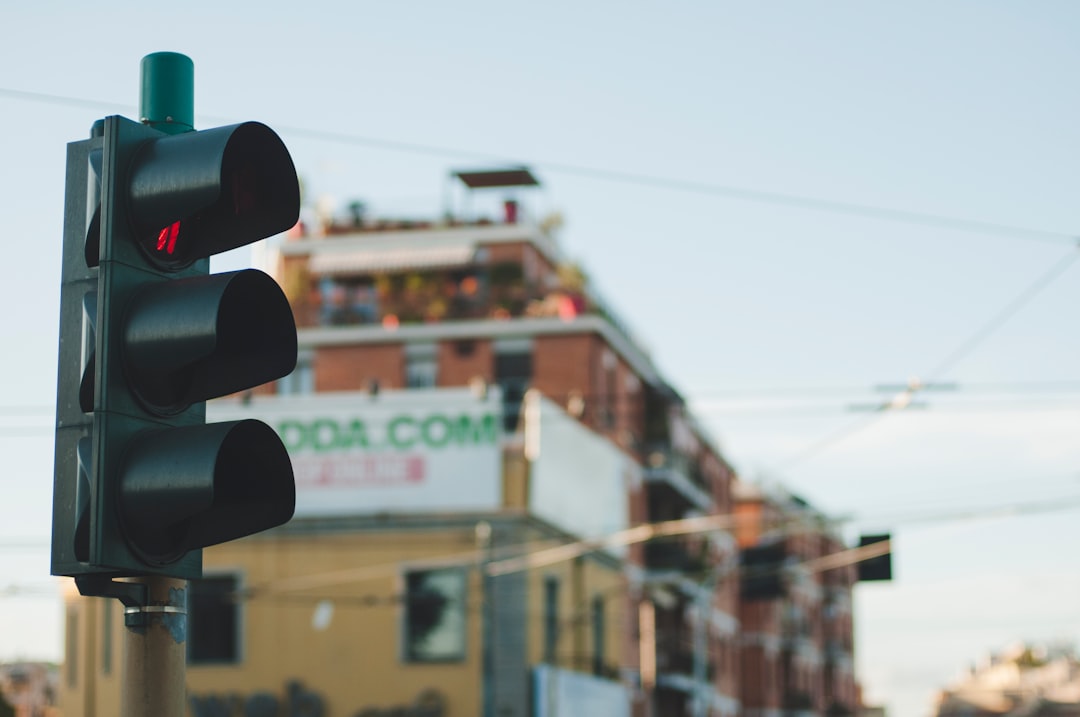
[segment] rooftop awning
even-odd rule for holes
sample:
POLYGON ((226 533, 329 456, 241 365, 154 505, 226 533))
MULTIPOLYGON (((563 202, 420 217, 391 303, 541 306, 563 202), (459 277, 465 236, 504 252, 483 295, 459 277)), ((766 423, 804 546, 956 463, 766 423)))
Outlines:
POLYGON ((476 247, 472 242, 467 244, 438 247, 375 249, 337 252, 325 251, 311 255, 309 269, 312 273, 322 275, 340 275, 443 268, 461 266, 470 263, 474 258, 476 247))
POLYGON ((517 186, 539 186, 539 182, 527 167, 519 167, 495 170, 459 171, 454 173, 465 185, 472 189, 481 188, 510 187, 517 186))

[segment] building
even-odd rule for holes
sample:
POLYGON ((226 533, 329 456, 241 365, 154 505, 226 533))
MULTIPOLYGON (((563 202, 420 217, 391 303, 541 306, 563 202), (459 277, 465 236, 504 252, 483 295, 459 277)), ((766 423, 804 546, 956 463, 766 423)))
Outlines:
MULTIPOLYGON (((517 716, 582 714, 735 716, 740 713, 739 549, 730 530, 636 535, 634 529, 732 513, 734 472, 625 325, 594 293, 581 271, 563 259, 550 222, 530 218, 525 204, 511 197, 499 222, 450 214, 439 222, 370 220, 356 204, 349 222, 297 229, 277 246, 270 261, 298 318, 300 353, 297 370, 285 380, 210 407, 211 421, 244 414, 276 427, 292 454, 298 485, 297 515, 284 527, 204 551, 205 577, 189 586, 188 681, 192 717, 289 713, 330 717, 389 714, 517 716)), ((67 717, 116 714, 120 606, 100 599, 71 599, 68 604, 68 661, 62 686, 67 717)), ((456 173, 468 191, 519 192, 538 183, 527 169, 456 173)))
POLYGON ((0 665, 0 715, 10 715, 14 717, 57 717, 59 713, 55 706, 57 692, 58 670, 55 665, 37 662, 14 662, 0 665))
POLYGON ((1080 714, 1080 661, 1073 650, 1017 644, 999 654, 990 656, 964 674, 939 693, 934 713, 938 717, 1069 717, 1080 714))
POLYGON ((859 689, 854 675, 852 589, 859 576, 856 564, 848 563, 825 569, 821 559, 843 553, 846 547, 826 518, 802 499, 778 489, 767 491, 758 486, 739 482, 735 493, 736 535, 742 554, 743 570, 739 610, 743 671, 740 691, 744 717, 770 717, 782 715, 856 715, 860 707, 859 689))

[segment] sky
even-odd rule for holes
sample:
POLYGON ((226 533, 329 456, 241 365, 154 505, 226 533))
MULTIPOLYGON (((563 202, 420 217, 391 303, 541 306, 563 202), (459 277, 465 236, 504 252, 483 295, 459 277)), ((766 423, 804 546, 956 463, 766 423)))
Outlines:
MULTIPOLYGON (((276 128, 294 156, 309 206, 341 211, 356 198, 380 215, 434 216, 444 208, 452 169, 528 164, 545 185, 523 199, 535 216, 557 211, 564 219, 559 242, 624 318, 744 478, 788 487, 839 520, 844 533, 893 532, 895 581, 856 587, 857 667, 868 701, 886 704, 894 717, 927 715, 935 691, 981 656, 1015 642, 1080 639, 1080 562, 1076 527, 1080 504, 1080 268, 1074 264, 1080 232, 1080 45, 1080 5, 1065 1, 751 2, 386 2, 214 3, 192 0, 183 5, 21 3, 4 8, 5 42, 0 44, 0 199, 13 260, 0 287, 8 330, 1 362, 0 446, 8 457, 0 481, 0 659, 59 659, 63 648, 59 581, 48 576, 52 435, 65 143, 84 138, 94 120, 107 114, 137 115, 140 59, 152 51, 180 51, 195 60, 195 122, 200 129, 254 118, 276 128), (870 413, 912 379, 944 385, 913 397, 925 406, 870 413)), ((244 252, 214 263, 220 269, 247 262, 244 252)))

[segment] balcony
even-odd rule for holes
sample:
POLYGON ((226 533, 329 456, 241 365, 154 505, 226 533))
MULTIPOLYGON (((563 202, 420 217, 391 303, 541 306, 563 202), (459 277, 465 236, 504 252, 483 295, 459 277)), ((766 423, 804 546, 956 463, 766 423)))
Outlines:
POLYGON ((658 673, 670 673, 688 675, 693 675, 694 669, 694 657, 692 647, 689 643, 689 638, 678 635, 669 635, 657 638, 656 649, 656 668, 658 673))
POLYGON ((655 713, 659 715, 683 715, 688 714, 690 703, 690 696, 685 692, 669 686, 658 685, 654 696, 655 706, 655 713))
POLYGON ((781 620, 781 647, 785 652, 801 654, 805 656, 815 655, 818 653, 817 642, 815 638, 815 625, 802 609, 790 604, 785 607, 781 620))
POLYGON ((852 660, 852 642, 849 637, 848 639, 831 639, 826 641, 824 652, 825 661, 827 665, 850 668, 852 660))
POLYGON ((850 586, 839 585, 835 584, 826 584, 824 587, 824 593, 823 597, 825 606, 832 608, 829 616, 837 616, 851 612, 851 597, 852 591, 850 586))
POLYGON ((665 486, 672 492, 695 507, 705 511, 711 511, 714 507, 710 487, 702 471, 692 458, 682 454, 666 443, 648 445, 645 450, 646 466, 644 474, 646 482, 660 486, 665 486))
MULTIPOLYGON (((473 264, 474 246, 413 250, 364 251, 342 255, 322 254, 311 258, 309 268, 315 276, 286 278, 286 287, 301 327, 372 325, 395 328, 401 325, 450 321, 555 316, 569 320, 582 314, 599 312, 580 293, 568 290, 548 291, 526 281, 518 264, 507 263, 484 266, 473 264), (332 272, 330 267, 344 268, 348 271, 332 272)), ((300 266, 296 272, 309 270, 300 266)))
POLYGON ((532 224, 375 222, 328 230, 327 236, 291 238, 280 246, 283 261, 279 279, 292 306, 300 328, 363 327, 395 329, 401 326, 516 319, 545 318, 569 322, 580 316, 599 317, 646 359, 649 353, 628 326, 589 285, 582 271, 573 264, 562 262, 555 241, 545 227, 532 224), (532 246, 557 269, 544 276, 526 276, 523 267, 528 257, 496 261, 491 258, 492 248, 499 245, 513 247, 532 246))
POLYGON ((707 567, 704 546, 693 551, 685 542, 673 540, 655 540, 645 544, 644 548, 646 569, 651 571, 693 573, 703 573, 707 567))
MULTIPOLYGON (((656 667, 663 683, 674 686, 680 685, 691 688, 695 679, 696 664, 693 643, 694 639, 687 631, 675 631, 677 632, 658 637, 656 645, 656 667)), ((714 681, 716 674, 716 662, 705 654, 702 666, 702 681, 710 683, 714 681)))
POLYGON ((782 703, 784 714, 792 717, 804 715, 812 715, 816 714, 813 696, 807 690, 789 689, 784 692, 782 703))

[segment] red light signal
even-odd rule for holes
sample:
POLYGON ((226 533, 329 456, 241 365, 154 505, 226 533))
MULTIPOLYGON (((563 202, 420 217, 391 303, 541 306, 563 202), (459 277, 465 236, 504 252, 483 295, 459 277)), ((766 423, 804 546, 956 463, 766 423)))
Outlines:
POLYGON ((180 229, 180 222, 178 221, 160 230, 157 240, 156 249, 159 253, 163 251, 170 255, 174 254, 180 229))

